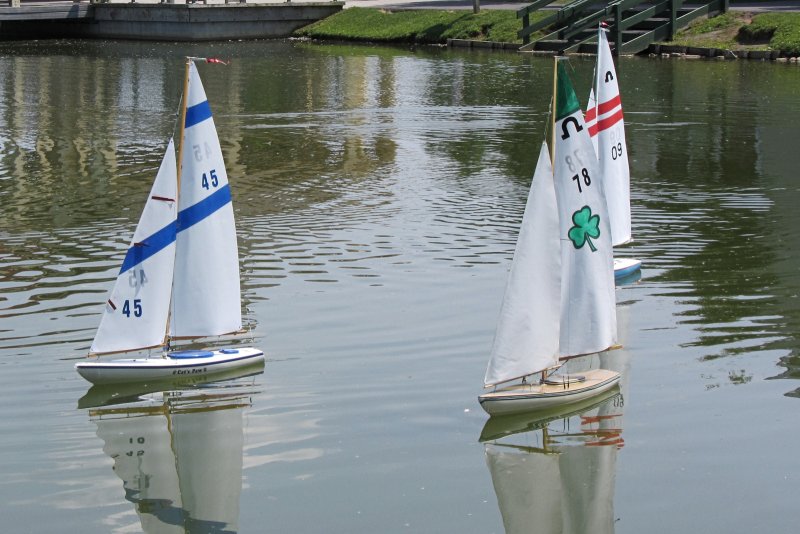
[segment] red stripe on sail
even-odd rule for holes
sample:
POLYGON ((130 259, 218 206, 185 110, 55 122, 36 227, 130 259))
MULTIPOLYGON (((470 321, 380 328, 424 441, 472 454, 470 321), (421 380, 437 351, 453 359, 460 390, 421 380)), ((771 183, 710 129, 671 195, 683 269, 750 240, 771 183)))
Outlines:
POLYGON ((590 137, 592 137, 596 136, 598 132, 598 128, 597 123, 593 123, 595 124, 590 125, 588 130, 590 135, 590 137))
MULTIPOLYGON (((612 127, 616 124, 623 119, 623 113, 621 108, 619 111, 608 117, 601 119, 597 121, 597 128, 600 132, 608 129, 612 127)), ((591 135, 591 128, 590 133, 591 135)))
POLYGON ((616 96, 605 102, 599 104, 598 109, 598 114, 602 115, 612 110, 616 107, 621 106, 621 99, 618 93, 616 96))
POLYGON ((587 110, 584 117, 586 123, 587 122, 588 122, 595 119, 597 115, 597 111, 596 107, 593 106, 588 109, 587 110))

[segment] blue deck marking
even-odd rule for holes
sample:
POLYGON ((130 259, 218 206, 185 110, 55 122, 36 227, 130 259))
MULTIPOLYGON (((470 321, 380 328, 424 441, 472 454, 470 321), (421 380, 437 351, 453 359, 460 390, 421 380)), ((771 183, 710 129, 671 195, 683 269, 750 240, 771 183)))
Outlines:
POLYGON ((188 128, 206 120, 212 117, 212 113, 208 102, 207 100, 186 109, 185 128, 188 128))

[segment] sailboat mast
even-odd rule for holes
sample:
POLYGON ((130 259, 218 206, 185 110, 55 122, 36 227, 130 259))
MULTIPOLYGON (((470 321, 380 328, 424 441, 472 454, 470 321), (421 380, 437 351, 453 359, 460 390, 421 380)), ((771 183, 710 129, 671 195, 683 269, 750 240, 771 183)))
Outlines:
POLYGON ((550 125, 551 131, 550 149, 551 163, 555 169, 555 129, 557 106, 557 86, 558 56, 554 56, 554 63, 553 86, 552 96, 551 123, 550 125))
MULTIPOLYGON (((178 208, 178 220, 180 213, 180 205, 179 201, 181 188, 181 181, 183 157, 184 134, 186 119, 188 90, 191 59, 187 57, 185 60, 183 87, 181 98, 181 106, 179 119, 176 176, 176 196, 175 201, 178 208)), ((164 345, 169 345, 169 335, 172 312, 172 291, 171 291, 169 311, 165 328, 164 345)), ((174 275, 172 286, 174 287, 174 275)))
POLYGON ((178 195, 180 195, 180 187, 182 172, 182 165, 183 143, 185 126, 187 109, 187 103, 189 79, 189 71, 191 59, 187 57, 185 63, 185 69, 181 105, 180 119, 178 133, 177 167, 177 185, 178 195))

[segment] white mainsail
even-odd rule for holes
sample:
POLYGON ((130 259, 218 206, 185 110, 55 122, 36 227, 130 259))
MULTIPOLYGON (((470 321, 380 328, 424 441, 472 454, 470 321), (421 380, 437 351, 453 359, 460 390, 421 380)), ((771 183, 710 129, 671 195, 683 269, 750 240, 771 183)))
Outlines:
POLYGON ((613 257, 608 212, 596 157, 579 103, 562 63, 557 62, 557 72, 553 160, 555 189, 559 213, 562 260, 561 273, 561 287, 560 356, 565 357, 602 351, 616 343, 616 318, 614 286, 613 257))
POLYGON ((561 269, 559 227, 552 168, 546 144, 542 144, 523 217, 502 306, 492 351, 484 381, 487 386, 521 377, 556 365, 558 360, 560 291, 561 269))
POLYGON ((238 252, 230 188, 217 133, 207 98, 193 61, 189 61, 188 87, 185 96, 186 108, 181 167, 177 244, 173 293, 173 310, 169 334, 174 337, 194 337, 220 335, 240 330, 242 325, 239 277, 238 252))
POLYGON ((174 143, 170 140, 149 196, 114 286, 112 290, 90 351, 95 354, 127 351, 162 345, 165 339, 174 264, 177 208, 176 195, 176 165, 174 143))
POLYGON ((595 92, 592 90, 586 116, 598 158, 609 212, 613 245, 616 246, 632 240, 630 204, 630 173, 625 134, 623 113, 617 76, 605 30, 601 27, 598 31, 598 44, 595 89, 596 87, 596 102, 592 102, 595 92))

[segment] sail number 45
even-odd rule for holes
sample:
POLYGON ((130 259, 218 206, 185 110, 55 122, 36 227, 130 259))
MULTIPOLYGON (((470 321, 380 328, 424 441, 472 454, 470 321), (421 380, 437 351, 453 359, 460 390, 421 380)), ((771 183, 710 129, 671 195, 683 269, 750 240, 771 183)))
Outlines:
POLYGON ((201 182, 202 187, 207 190, 211 188, 215 188, 219 185, 219 181, 215 169, 213 169, 207 173, 203 173, 202 177, 201 182))
POLYGON ((122 313, 127 317, 131 317, 131 313, 136 317, 141 317, 143 312, 141 301, 141 299, 135 299, 131 300, 125 300, 122 309, 122 313))

